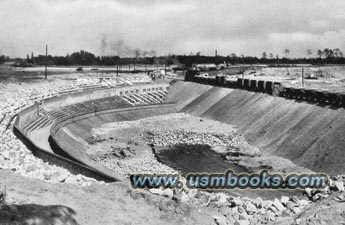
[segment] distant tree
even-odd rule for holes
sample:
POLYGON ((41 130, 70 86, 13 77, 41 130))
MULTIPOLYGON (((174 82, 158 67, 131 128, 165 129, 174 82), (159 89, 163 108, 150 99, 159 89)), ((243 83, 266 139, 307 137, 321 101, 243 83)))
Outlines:
POLYGON ((270 53, 269 56, 270 59, 273 59, 274 57, 273 53, 270 53))
POLYGON ((332 49, 329 49, 329 57, 332 58, 334 57, 334 53, 332 49))
POLYGON ((27 54, 27 57, 26 62, 29 63, 30 61, 29 54, 27 54))
POLYGON ((200 56, 201 54, 201 52, 199 50, 197 53, 196 51, 196 56, 200 56))
POLYGON ((317 55, 321 60, 323 53, 323 51, 319 49, 317 51, 317 55))
POLYGON ((4 63, 6 60, 6 56, 5 55, 1 55, 0 58, 0 64, 4 63))
POLYGON ((306 53, 308 56, 309 59, 312 54, 312 50, 311 49, 307 49, 306 52, 306 53))
MULTIPOLYGON (((86 51, 82 50, 81 51, 73 53, 69 56, 68 60, 71 65, 92 65, 96 64, 96 59, 95 55, 86 51)), ((104 65, 114 65, 115 62, 114 61, 111 57, 104 57, 102 61, 103 61, 104 65)), ((59 59, 59 63, 63 62, 61 61, 63 60, 59 59)))
POLYGON ((262 54, 262 59, 267 59, 267 54, 268 53, 264 52, 262 54))
POLYGON ((237 55, 235 53, 231 53, 230 56, 232 58, 237 58, 237 55))
POLYGON ((287 58, 288 58, 290 51, 289 49, 285 49, 284 52, 284 53, 286 57, 287 58))
POLYGON ((134 50, 135 54, 135 58, 138 59, 140 57, 141 53, 140 49, 136 49, 134 50))
POLYGON ((328 48, 325 48, 323 51, 323 53, 325 57, 325 58, 329 58, 330 56, 330 52, 328 48))
POLYGON ((338 58, 342 58, 343 56, 343 54, 339 48, 335 48, 334 50, 333 48, 333 53, 334 57, 338 58))

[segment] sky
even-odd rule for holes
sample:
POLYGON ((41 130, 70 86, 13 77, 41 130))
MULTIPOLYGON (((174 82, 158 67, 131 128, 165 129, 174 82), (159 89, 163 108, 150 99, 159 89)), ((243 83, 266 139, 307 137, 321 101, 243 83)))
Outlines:
POLYGON ((214 55, 216 48, 219 55, 228 55, 232 53, 261 57, 263 51, 277 55, 282 56, 285 48, 290 50, 290 57, 306 57, 306 49, 312 49, 315 56, 317 49, 339 48, 345 53, 345 0, 324 0, 0 0, 0 53, 14 57, 23 57, 32 52, 36 55, 45 53, 46 44, 51 55, 65 55, 82 49, 98 55, 109 55, 134 56, 136 52, 142 55, 188 54, 199 52, 204 55, 214 55))

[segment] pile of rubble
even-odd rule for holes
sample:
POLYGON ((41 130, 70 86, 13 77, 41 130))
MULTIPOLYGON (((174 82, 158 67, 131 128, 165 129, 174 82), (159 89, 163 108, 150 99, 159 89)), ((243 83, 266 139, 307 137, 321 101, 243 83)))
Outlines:
POLYGON ((38 158, 35 157, 30 150, 27 149, 23 143, 16 139, 12 132, 8 131, 4 133, 3 146, 7 146, 2 151, 0 155, 0 169, 7 169, 20 174, 24 176, 42 180, 53 183, 67 183, 76 184, 84 186, 88 186, 94 183, 99 182, 94 179, 86 177, 80 174, 76 175, 71 174, 67 169, 53 165, 51 165, 38 158))
POLYGON ((220 225, 233 224, 245 225, 254 224, 266 224, 269 222, 276 221, 278 217, 288 216, 298 214, 308 207, 312 202, 304 197, 292 196, 293 197, 282 196, 280 199, 276 198, 273 200, 264 200, 259 197, 255 199, 251 199, 246 197, 236 197, 220 192, 206 192, 193 189, 179 191, 168 189, 163 190, 161 189, 150 189, 151 193, 167 197, 181 203, 199 205, 202 207, 211 208, 216 211, 213 216, 215 223, 220 225))
MULTIPOLYGON (((160 119, 168 118, 166 116, 157 116, 152 118, 133 121, 127 121, 108 124, 102 126, 102 128, 93 129, 92 135, 93 140, 102 141, 91 146, 94 151, 89 153, 89 156, 96 161, 113 170, 123 177, 128 177, 129 174, 138 173, 162 173, 177 172, 173 169, 157 161, 156 157, 149 146, 155 146, 160 147, 164 146, 168 147, 179 144, 194 145, 208 145, 212 147, 217 147, 221 146, 228 147, 228 151, 232 150, 244 142, 244 138, 238 133, 234 131, 230 131, 226 134, 219 132, 210 132, 192 131, 185 129, 179 129, 161 130, 154 127, 153 124, 160 122, 160 119), (118 137, 111 132, 114 131, 119 131, 132 128, 133 129, 139 127, 136 130, 142 129, 142 133, 133 136, 128 143, 133 143, 120 149, 114 148, 115 145, 118 144, 118 137), (96 153, 95 149, 105 149, 100 153, 96 153), (136 150, 130 150, 136 146, 141 146, 136 150), (101 142, 105 140, 107 142, 101 142)), ((173 119, 186 117, 183 115, 175 114, 177 115, 168 115, 173 119)))
POLYGON ((106 152, 102 153, 90 153, 89 156, 94 160, 100 163, 104 166, 112 170, 125 179, 129 177, 130 174, 142 174, 149 173, 147 174, 156 173, 176 173, 175 170, 157 161, 155 156, 150 148, 146 146, 129 145, 123 148, 114 148, 113 146, 109 147, 112 149, 106 152))
POLYGON ((97 182, 95 179, 86 177, 81 175, 74 175, 64 168, 55 166, 44 162, 40 159, 35 157, 17 137, 13 134, 12 129, 16 113, 28 106, 47 97, 53 96, 58 94, 67 87, 75 85, 65 80, 55 80, 46 82, 27 84, 10 84, 5 87, 2 97, 3 97, 0 108, 0 115, 3 115, 0 123, 0 169, 7 169, 25 176, 43 180, 54 183, 71 183, 86 186, 97 182))
POLYGON ((187 130, 183 129, 176 129, 178 130, 161 132, 153 131, 146 131, 150 135, 149 140, 149 144, 156 146, 171 146, 179 144, 204 145, 208 145, 212 147, 217 146, 231 146, 236 147, 241 145, 244 141, 243 136, 234 131, 227 135, 219 133, 200 133, 187 130))
MULTIPOLYGON (((246 197, 235 197, 223 192, 211 192, 199 191, 195 189, 178 190, 164 189, 150 189, 151 193, 169 198, 181 203, 199 205, 202 207, 211 208, 216 211, 213 217, 216 224, 222 225, 231 224, 243 225, 256 224, 266 224, 275 221, 279 221, 279 218, 287 217, 296 218, 290 223, 297 225, 303 221, 297 216, 301 213, 315 202, 321 199, 330 197, 332 193, 345 192, 343 179, 332 178, 330 181, 330 185, 323 189, 319 190, 306 189, 302 195, 282 196, 273 200, 264 200, 259 197, 255 199, 251 199, 246 197)), ((345 202, 345 195, 340 195, 334 198, 334 201, 345 202)))

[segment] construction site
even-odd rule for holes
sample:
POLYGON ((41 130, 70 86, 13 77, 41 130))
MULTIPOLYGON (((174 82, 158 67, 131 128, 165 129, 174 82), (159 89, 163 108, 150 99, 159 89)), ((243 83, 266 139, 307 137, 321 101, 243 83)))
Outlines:
POLYGON ((255 0, 101 0, 54 1, 48 0, 1 0, 0 5, 0 111, 0 225, 183 225, 322 225, 345 224, 345 27, 345 1, 255 0))
MULTIPOLYGON (((178 224, 319 224, 343 221, 344 182, 343 145, 345 95, 340 91, 343 86, 342 66, 329 66, 320 70, 332 75, 302 80, 302 67, 266 68, 254 71, 250 67, 242 74, 224 75, 224 71, 215 76, 205 76, 203 72, 187 71, 184 77, 153 80, 146 73, 117 75, 83 72, 72 76, 56 75, 44 80, 25 82, 8 81, 1 86, 1 178, 3 203, 0 208, 0 224, 144 224, 178 224), (237 173, 258 173, 263 170, 281 175, 323 173, 330 177, 326 187, 319 189, 250 189, 216 190, 154 188, 132 189, 128 178, 132 174, 179 174, 184 180, 189 173, 220 173, 230 169, 237 173)), ((314 68, 303 68, 309 74, 314 68)))

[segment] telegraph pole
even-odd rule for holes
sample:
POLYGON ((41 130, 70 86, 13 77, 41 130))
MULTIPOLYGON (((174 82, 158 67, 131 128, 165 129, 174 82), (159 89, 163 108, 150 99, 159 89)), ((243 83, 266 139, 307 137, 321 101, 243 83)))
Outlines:
POLYGON ((304 68, 302 66, 302 87, 304 87, 304 68))
POLYGON ((47 65, 48 59, 47 61, 48 53, 48 45, 46 45, 46 52, 45 65, 45 81, 47 78, 47 65))

